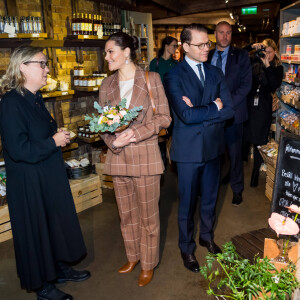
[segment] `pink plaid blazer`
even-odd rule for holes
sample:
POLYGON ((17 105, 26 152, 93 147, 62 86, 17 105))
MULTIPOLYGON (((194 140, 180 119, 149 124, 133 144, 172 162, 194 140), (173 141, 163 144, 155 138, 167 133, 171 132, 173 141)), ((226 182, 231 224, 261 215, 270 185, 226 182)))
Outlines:
MULTIPOLYGON (((115 138, 115 134, 103 134, 101 136, 109 148, 106 159, 104 173, 117 176, 133 176, 152 175, 163 174, 164 168, 158 144, 158 134, 161 129, 168 128, 171 120, 168 103, 160 77, 158 73, 150 72, 149 76, 151 87, 156 109, 154 114, 146 83, 145 73, 141 68, 137 66, 135 74, 133 91, 129 110, 136 106, 143 106, 143 110, 139 112, 138 117, 131 123, 130 128, 134 131, 137 142, 128 145, 122 148, 112 149, 112 144, 115 138)), ((121 101, 120 95, 118 71, 116 73, 103 80, 99 94, 99 103, 102 107, 109 105, 113 106, 117 104, 121 101)))

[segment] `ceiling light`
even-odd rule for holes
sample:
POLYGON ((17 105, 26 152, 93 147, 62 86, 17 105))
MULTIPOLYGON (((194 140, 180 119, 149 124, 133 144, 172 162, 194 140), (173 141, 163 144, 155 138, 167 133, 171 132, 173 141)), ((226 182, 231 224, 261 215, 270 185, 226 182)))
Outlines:
POLYGON ((241 32, 241 28, 239 26, 238 31, 241 32))
POLYGON ((246 26, 244 26, 243 29, 246 30, 246 26))
POLYGON ((230 0, 225 0, 226 5, 229 1, 230 0))
POLYGON ((231 19, 234 19, 233 14, 231 12, 230 15, 231 19))

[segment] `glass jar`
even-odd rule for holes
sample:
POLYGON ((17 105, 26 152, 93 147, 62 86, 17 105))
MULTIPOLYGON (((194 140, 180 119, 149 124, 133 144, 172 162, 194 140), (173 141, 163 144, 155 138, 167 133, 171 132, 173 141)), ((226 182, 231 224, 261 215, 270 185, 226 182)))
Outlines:
POLYGON ((78 76, 74 76, 74 86, 79 86, 79 77, 78 76))
POLYGON ((84 76, 84 70, 82 66, 79 66, 78 69, 78 76, 84 76))

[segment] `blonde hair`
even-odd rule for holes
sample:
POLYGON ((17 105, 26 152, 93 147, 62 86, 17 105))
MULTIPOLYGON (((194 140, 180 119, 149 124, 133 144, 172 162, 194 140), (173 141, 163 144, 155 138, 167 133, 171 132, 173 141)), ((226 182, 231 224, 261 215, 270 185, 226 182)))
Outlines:
POLYGON ((29 61, 37 54, 43 52, 43 48, 38 47, 26 46, 23 46, 16 48, 12 55, 6 72, 3 76, 0 81, 0 95, 4 95, 7 92, 15 88, 19 93, 23 94, 23 91, 25 80, 24 74, 21 72, 20 67, 23 63, 29 61))
POLYGON ((276 67, 282 64, 281 63, 281 62, 278 48, 275 42, 273 41, 275 40, 270 39, 266 39, 262 42, 266 48, 269 47, 273 48, 273 49, 275 52, 275 58, 274 56, 275 65, 276 67))

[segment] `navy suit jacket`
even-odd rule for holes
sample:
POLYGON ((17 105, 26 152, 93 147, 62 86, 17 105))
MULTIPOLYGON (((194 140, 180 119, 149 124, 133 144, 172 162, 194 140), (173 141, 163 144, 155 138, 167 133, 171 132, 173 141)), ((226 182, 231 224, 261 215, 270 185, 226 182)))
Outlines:
MULTIPOLYGON (((229 48, 225 70, 225 76, 228 87, 231 94, 232 99, 233 103, 233 107, 235 111, 234 118, 234 123, 237 124, 244 122, 248 119, 247 96, 251 89, 252 83, 252 70, 249 55, 247 51, 245 50, 230 46, 229 48)), ((214 49, 209 52, 208 62, 210 63, 214 53, 216 49, 214 49)))
POLYGON ((214 66, 204 63, 205 81, 204 90, 199 79, 185 59, 165 75, 165 89, 173 114, 174 124, 171 151, 171 160, 178 162, 192 162, 203 163, 216 158, 224 152, 224 121, 233 117, 234 112, 232 106, 231 96, 226 84, 222 71, 214 66), (217 105, 213 102, 217 97, 221 98, 224 108, 218 111, 217 105), (190 109, 182 99, 182 96, 187 96, 195 106, 190 109))

